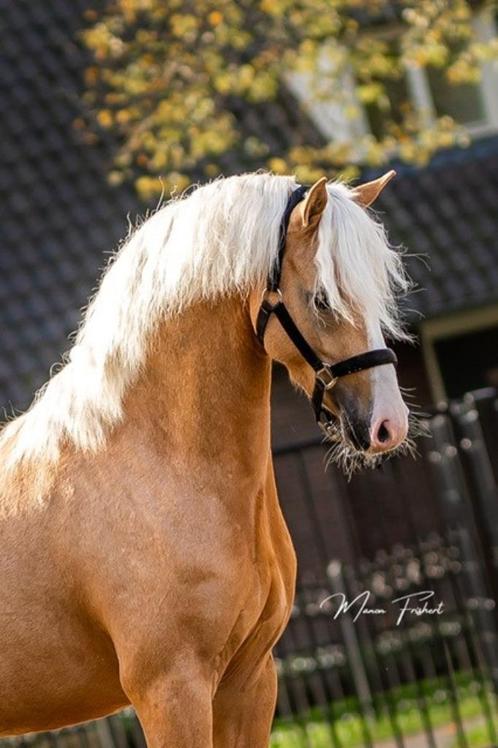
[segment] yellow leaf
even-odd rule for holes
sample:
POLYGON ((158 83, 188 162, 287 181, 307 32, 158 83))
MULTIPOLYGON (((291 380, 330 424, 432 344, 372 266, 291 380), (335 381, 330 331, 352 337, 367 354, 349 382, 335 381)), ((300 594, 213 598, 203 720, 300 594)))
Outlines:
POLYGON ((111 127, 113 123, 113 119, 112 114, 109 110, 100 110, 97 115, 97 120, 100 125, 105 128, 111 127))
POLYGON ((223 20, 223 16, 221 12, 217 11, 213 11, 208 15, 208 19, 209 23, 213 26, 216 26, 220 24, 223 20))
POLYGON ((269 160, 269 166, 270 170, 276 174, 284 174, 288 173, 288 167, 286 162, 281 158, 273 158, 269 160))

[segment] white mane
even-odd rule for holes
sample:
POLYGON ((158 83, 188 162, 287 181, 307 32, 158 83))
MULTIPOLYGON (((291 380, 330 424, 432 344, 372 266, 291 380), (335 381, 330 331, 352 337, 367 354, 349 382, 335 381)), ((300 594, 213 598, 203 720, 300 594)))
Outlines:
MULTIPOLYGON (((122 401, 126 389, 136 377, 143 362, 149 335, 160 318, 179 313, 193 302, 237 291, 246 292, 265 279, 276 261, 279 225, 289 194, 295 187, 294 178, 262 174, 251 174, 217 180, 165 205, 133 232, 111 261, 95 297, 89 306, 67 362, 39 393, 29 411, 5 427, 0 437, 0 446, 9 441, 9 461, 11 465, 30 457, 57 458, 62 440, 68 438, 80 449, 95 450, 103 444, 107 430, 122 418, 122 401)), ((348 187, 335 183, 328 186, 330 200, 321 221, 317 254, 317 285, 327 296, 332 307, 347 318, 350 311, 343 298, 356 299, 368 317, 378 321, 392 336, 401 334, 396 318, 395 289, 406 285, 399 256, 388 247, 383 228, 353 201, 348 187)))

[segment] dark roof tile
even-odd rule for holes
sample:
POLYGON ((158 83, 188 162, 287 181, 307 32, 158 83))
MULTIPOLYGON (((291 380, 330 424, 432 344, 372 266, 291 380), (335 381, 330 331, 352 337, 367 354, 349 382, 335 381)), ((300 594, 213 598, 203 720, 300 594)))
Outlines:
POLYGON ((399 165, 396 189, 387 190, 379 201, 393 244, 404 243, 411 254, 426 256, 429 268, 414 258, 408 258, 409 271, 423 290, 407 300, 407 306, 428 316, 498 301, 498 289, 494 281, 498 268, 498 213, 496 209, 498 194, 498 137, 475 142, 469 149, 451 151, 438 155, 430 166, 420 171, 399 165))

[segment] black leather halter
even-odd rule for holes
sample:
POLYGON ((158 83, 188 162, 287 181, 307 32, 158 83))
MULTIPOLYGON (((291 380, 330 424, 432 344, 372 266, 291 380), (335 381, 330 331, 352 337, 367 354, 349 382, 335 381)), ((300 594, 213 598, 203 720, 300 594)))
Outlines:
POLYGON ((372 350, 349 358, 334 364, 327 363, 320 358, 301 333, 285 305, 280 287, 280 279, 290 217, 293 210, 303 199, 309 188, 305 186, 299 186, 289 197, 280 225, 278 255, 278 260, 270 275, 256 322, 256 333, 260 342, 264 347, 264 335, 271 316, 275 315, 285 332, 306 361, 315 370, 315 383, 311 400, 317 423, 327 437, 335 436, 334 415, 323 403, 325 393, 336 385, 339 378, 377 366, 388 364, 397 364, 397 357, 393 350, 388 348, 372 350), (277 297, 273 304, 267 296, 271 294, 277 297))

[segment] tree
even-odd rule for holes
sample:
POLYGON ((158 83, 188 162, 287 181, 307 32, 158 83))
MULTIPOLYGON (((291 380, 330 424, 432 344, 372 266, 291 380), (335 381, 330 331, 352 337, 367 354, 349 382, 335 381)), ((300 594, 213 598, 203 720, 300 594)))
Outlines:
POLYGON ((100 127, 114 130, 120 144, 110 176, 113 183, 132 178, 141 196, 149 197, 164 187, 182 189, 193 181, 228 172, 227 154, 234 153, 246 168, 269 168, 278 173, 295 172, 303 181, 339 171, 351 164, 380 164, 394 157, 424 164, 438 148, 466 140, 456 123, 444 112, 430 121, 407 100, 393 102, 389 92, 404 78, 410 65, 440 70, 453 85, 460 86, 479 79, 482 62, 498 57, 498 40, 477 41, 471 22, 476 3, 457 0, 166 0, 113 0, 101 14, 89 11, 82 39, 93 54, 95 63, 86 70, 86 101, 100 127), (382 131, 337 142, 322 141, 319 135, 310 142, 303 137, 278 148, 244 121, 243 112, 252 108, 264 117, 265 108, 281 96, 290 99, 289 76, 293 70, 304 76, 315 98, 335 102, 354 121, 361 105, 382 120, 382 131))

